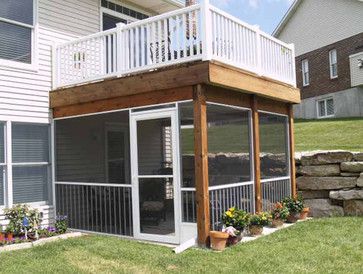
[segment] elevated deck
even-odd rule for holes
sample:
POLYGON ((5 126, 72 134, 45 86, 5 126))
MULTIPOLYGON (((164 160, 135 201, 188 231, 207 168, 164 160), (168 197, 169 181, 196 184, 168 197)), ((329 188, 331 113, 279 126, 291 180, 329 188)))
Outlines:
MULTIPOLYGON (((254 92, 264 92, 259 87, 266 89, 267 85, 272 85, 277 93, 271 94, 264 93, 268 97, 279 98, 283 101, 298 103, 299 99, 296 91, 294 46, 286 44, 261 31, 257 27, 249 25, 210 5, 203 3, 139 21, 126 25, 119 25, 114 29, 98 33, 63 44, 54 47, 53 90, 66 89, 114 78, 124 78, 134 81, 130 86, 135 91, 134 85, 141 85, 135 82, 135 73, 141 79, 145 73, 167 68, 173 72, 176 66, 182 67, 179 72, 187 75, 176 78, 188 82, 203 78, 198 83, 211 83, 254 92), (255 86, 251 79, 259 79, 262 86, 255 86), (192 66, 200 75, 189 73, 192 66), (207 70, 202 73, 199 66, 206 66, 207 70), (227 72, 228 77, 219 77, 227 72), (242 74, 244 78, 235 82, 242 74)), ((113 79, 103 83, 108 86, 115 83, 113 79)), ((158 84, 149 82, 150 86, 158 84)), ((52 95, 55 101, 58 96, 52 95)), ((59 104, 52 102, 53 107, 59 104)))

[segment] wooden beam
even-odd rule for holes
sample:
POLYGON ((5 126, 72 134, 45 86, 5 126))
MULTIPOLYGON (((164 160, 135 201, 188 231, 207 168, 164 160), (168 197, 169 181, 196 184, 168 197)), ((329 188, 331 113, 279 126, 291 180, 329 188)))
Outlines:
POLYGON ((293 197, 297 197, 296 175, 295 156, 295 149, 294 130, 294 121, 293 106, 292 104, 288 106, 289 116, 289 135, 290 159, 290 163, 291 169, 290 167, 291 185, 291 189, 292 195, 293 197))
POLYGON ((200 62, 198 63, 190 63, 186 65, 180 65, 176 67, 170 67, 152 72, 140 73, 140 74, 113 79, 109 79, 99 82, 52 91, 50 94, 50 107, 54 108, 63 106, 72 105, 107 99, 144 93, 161 90, 177 88, 199 84, 208 82, 208 62, 200 62))
POLYGON ((115 110, 157 104, 193 99, 193 86, 157 91, 121 97, 113 98, 78 104, 61 107, 57 107, 53 109, 53 117, 57 118, 81 115, 86 114, 115 110))
POLYGON ((207 129, 207 120, 205 90, 203 86, 197 85, 194 91, 194 139, 195 161, 195 171, 196 193, 197 218, 198 240, 199 245, 205 246, 209 240, 210 224, 209 192, 208 156, 207 129))
POLYGON ((240 69, 228 66, 220 63, 210 62, 209 67, 209 79, 211 84, 214 85, 226 87, 233 89, 242 91, 246 93, 256 94, 257 95, 284 102, 293 103, 300 103, 300 91, 292 86, 277 82, 273 80, 258 76, 240 69))
POLYGON ((288 109, 288 104, 283 102, 281 102, 274 100, 259 97, 258 100, 258 109, 261 110, 270 112, 275 113, 284 114, 282 115, 287 115, 289 114, 288 109))
POLYGON ((252 133, 253 150, 254 172, 255 194, 255 208, 256 212, 261 212, 262 210, 261 186, 261 176, 260 153, 260 143, 259 124, 258 101, 256 96, 252 96, 251 100, 252 120, 252 129, 253 135, 252 133))
POLYGON ((245 94, 237 91, 224 88, 215 86, 207 86, 206 89, 206 100, 210 102, 214 102, 229 105, 250 108, 250 99, 251 95, 249 94, 245 94))

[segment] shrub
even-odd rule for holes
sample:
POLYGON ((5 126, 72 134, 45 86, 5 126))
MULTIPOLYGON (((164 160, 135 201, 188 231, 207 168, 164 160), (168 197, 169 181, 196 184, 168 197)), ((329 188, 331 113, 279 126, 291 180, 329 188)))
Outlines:
POLYGON ((299 213, 304 209, 304 205, 302 199, 300 198, 287 197, 283 199, 282 204, 288 208, 290 214, 294 214, 299 213))
POLYGON ((11 208, 7 209, 4 210, 5 216, 9 221, 9 226, 8 224, 7 229, 10 225, 11 229, 13 229, 13 232, 16 236, 22 233, 24 228, 23 226, 23 222, 24 218, 28 218, 28 226, 25 228, 30 232, 34 232, 39 226, 41 221, 39 211, 35 209, 33 209, 26 205, 24 205, 18 204, 20 205, 16 205, 11 208))
POLYGON ((271 212, 272 219, 277 220, 279 219, 285 221, 289 215, 289 209, 283 204, 279 202, 275 204, 273 210, 271 212))
POLYGON ((67 231, 68 227, 68 220, 67 216, 58 215, 56 218, 55 226, 56 230, 58 233, 63 234, 67 231))
POLYGON ((266 226, 270 224, 271 220, 271 215, 267 212, 260 212, 262 213, 257 213, 251 216, 249 221, 249 225, 264 226, 266 226))
POLYGON ((222 219, 223 223, 225 227, 229 227, 231 226, 241 232, 248 226, 249 222, 249 214, 245 211, 236 209, 234 206, 227 211, 223 214, 222 219))

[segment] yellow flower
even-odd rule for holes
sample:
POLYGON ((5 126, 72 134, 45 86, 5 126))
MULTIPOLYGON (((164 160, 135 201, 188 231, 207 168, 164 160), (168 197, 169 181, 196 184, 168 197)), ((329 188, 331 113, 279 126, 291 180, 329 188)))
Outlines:
POLYGON ((227 211, 226 214, 228 217, 232 217, 232 213, 229 211, 227 211))

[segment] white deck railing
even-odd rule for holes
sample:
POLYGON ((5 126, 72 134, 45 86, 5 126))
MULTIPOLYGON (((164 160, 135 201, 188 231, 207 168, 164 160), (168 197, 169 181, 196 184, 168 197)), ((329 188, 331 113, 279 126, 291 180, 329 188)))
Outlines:
POLYGON ((53 51, 53 88, 57 88, 100 80, 111 77, 122 77, 133 73, 153 70, 162 67, 199 60, 214 60, 289 84, 296 86, 294 49, 293 45, 288 45, 259 30, 257 26, 251 26, 208 4, 203 3, 124 25, 119 25, 114 29, 98 33, 56 46, 53 51))

